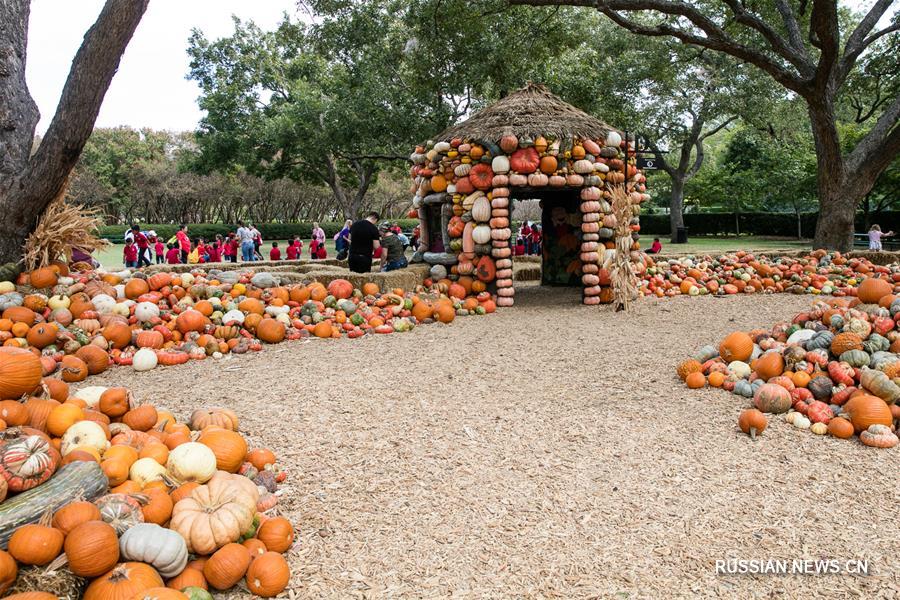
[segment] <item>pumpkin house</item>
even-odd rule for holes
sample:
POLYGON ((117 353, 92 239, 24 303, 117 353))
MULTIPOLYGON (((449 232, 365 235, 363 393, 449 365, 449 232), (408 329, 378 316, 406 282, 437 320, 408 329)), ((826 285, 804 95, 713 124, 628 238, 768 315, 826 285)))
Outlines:
POLYGON ((582 286, 584 304, 612 303, 611 272, 616 257, 617 235, 622 239, 635 273, 643 272, 647 261, 638 244, 639 204, 647 200, 644 175, 631 164, 624 164, 624 141, 619 131, 553 95, 545 86, 531 83, 437 135, 433 140, 417 147, 411 156, 414 187, 413 205, 420 220, 420 245, 412 259, 430 264, 432 280, 469 278, 475 291, 486 289, 496 294, 498 306, 514 305, 513 248, 515 241, 510 217, 516 200, 539 199, 541 205, 543 233, 542 284, 582 286), (614 186, 623 186, 625 193, 627 227, 621 227, 611 204, 614 186))

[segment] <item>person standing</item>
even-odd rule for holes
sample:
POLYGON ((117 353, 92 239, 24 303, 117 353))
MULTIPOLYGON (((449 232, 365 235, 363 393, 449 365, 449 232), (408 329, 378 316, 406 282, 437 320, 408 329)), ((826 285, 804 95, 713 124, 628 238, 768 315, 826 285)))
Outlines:
POLYGON ((371 271, 373 250, 380 247, 380 235, 376 224, 381 216, 376 212, 371 212, 364 218, 353 223, 350 229, 350 243, 348 253, 348 264, 350 271, 357 273, 367 273, 371 271))
POLYGON ((314 222, 311 234, 311 239, 315 240, 319 242, 319 244, 324 244, 325 240, 325 235, 324 231, 320 226, 318 222, 314 222))
POLYGON ((531 236, 532 230, 529 221, 524 221, 521 227, 520 232, 520 237, 522 238, 524 247, 524 255, 531 255, 531 236))
POLYGON ((134 242, 133 236, 125 239, 125 245, 123 251, 124 264, 126 268, 136 268, 138 263, 138 249, 134 242))
POLYGON ((873 224, 868 232, 869 244, 869 251, 880 251, 883 249, 882 242, 882 238, 886 237, 890 237, 894 235, 893 231, 883 233, 879 225, 873 224))
POLYGON ((137 268, 140 268, 144 266, 150 266, 151 262, 149 258, 149 242, 146 236, 140 230, 140 226, 136 224, 132 226, 132 238, 137 247, 137 268))
POLYGON ((248 223, 248 226, 253 236, 254 252, 255 260, 260 261, 264 260, 261 250, 263 240, 260 232, 252 223, 248 223))
POLYGON ((343 228, 334 236, 337 256, 335 257, 339 260, 343 260, 347 257, 349 246, 350 229, 352 225, 352 221, 348 219, 345 223, 343 228))
POLYGON ((165 260, 166 247, 162 240, 158 237, 155 237, 154 244, 154 248, 156 259, 156 264, 164 264, 165 260))
POLYGON ((179 250, 181 253, 181 264, 188 264, 188 256, 191 251, 191 242, 187 233, 187 224, 181 224, 175 236, 179 250))
POLYGON ((408 263, 404 253, 405 249, 403 244, 396 233, 393 227, 388 223, 383 223, 379 229, 381 236, 380 243, 384 251, 381 260, 381 270, 385 272, 399 269, 407 267, 408 263))
POLYGON ((236 234, 238 240, 240 244, 242 259, 244 261, 251 262, 255 260, 254 236, 250 228, 244 226, 243 222, 238 222, 239 227, 236 234))

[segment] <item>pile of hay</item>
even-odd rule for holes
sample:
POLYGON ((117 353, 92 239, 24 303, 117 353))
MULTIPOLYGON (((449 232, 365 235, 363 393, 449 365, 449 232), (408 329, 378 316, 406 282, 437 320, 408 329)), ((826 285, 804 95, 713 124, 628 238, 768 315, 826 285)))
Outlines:
POLYGON ((70 263, 73 249, 77 248, 89 254, 106 247, 110 242, 98 237, 97 232, 102 223, 98 209, 89 209, 76 205, 68 204, 65 199, 65 185, 57 198, 49 205, 40 219, 36 228, 27 239, 24 246, 24 265, 27 270, 32 270, 46 266, 53 261, 64 259, 70 263))

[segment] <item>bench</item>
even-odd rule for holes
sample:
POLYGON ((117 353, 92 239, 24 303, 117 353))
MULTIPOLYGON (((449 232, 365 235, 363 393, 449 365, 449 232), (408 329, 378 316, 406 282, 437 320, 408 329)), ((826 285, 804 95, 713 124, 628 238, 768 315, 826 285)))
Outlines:
MULTIPOLYGON (((896 236, 882 238, 882 245, 884 250, 900 250, 900 233, 896 236)), ((855 233, 853 244, 854 248, 863 248, 868 249, 869 245, 868 233, 855 233)))

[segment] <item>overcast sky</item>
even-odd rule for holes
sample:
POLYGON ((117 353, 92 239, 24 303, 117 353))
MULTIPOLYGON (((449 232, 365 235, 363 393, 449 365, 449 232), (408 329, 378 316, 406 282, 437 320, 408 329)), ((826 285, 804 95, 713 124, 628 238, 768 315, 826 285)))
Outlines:
MULTIPOLYGON (((192 28, 199 28, 210 38, 222 37, 233 32, 231 16, 255 20, 262 28, 272 28, 286 11, 296 16, 297 0, 151 0, 149 7, 126 51, 106 96, 96 126, 101 127, 125 125, 175 130, 193 130, 202 114, 195 103, 200 91, 195 84, 185 79, 188 69, 187 40, 192 28)), ((73 57, 81 43, 85 32, 93 24, 103 4, 103 0, 32 0, 26 73, 30 91, 42 113, 37 133, 44 133, 53 115, 73 57)), ((866 9, 872 5, 873 0, 844 0, 855 9, 866 9)))
MULTIPOLYGON (((187 41, 192 28, 199 28, 211 38, 223 37, 233 31, 231 15, 254 20, 264 28, 272 28, 286 11, 295 14, 296 0, 151 0, 149 7, 129 44, 106 96, 97 121, 97 127, 125 125, 158 129, 194 130, 201 114, 196 101, 200 91, 194 83, 185 79, 188 70, 187 41)), ((41 112, 38 132, 43 134, 52 118, 73 58, 87 30, 97 18, 104 0, 32 0, 26 72, 29 89, 41 112)))

